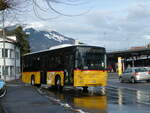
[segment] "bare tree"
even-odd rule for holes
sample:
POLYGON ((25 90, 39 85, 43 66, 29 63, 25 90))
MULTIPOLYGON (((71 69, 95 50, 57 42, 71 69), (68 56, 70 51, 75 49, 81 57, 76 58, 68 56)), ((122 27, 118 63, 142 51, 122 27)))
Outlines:
POLYGON ((74 13, 67 13, 63 10, 64 8, 67 9, 64 7, 71 7, 75 9, 77 8, 76 7, 84 5, 89 3, 89 0, 42 0, 42 4, 43 2, 44 6, 41 5, 41 2, 38 1, 40 0, 32 0, 33 4, 33 9, 34 13, 38 18, 43 19, 50 19, 48 18, 44 18, 40 15, 43 15, 44 12, 46 15, 50 15, 51 16, 50 20, 53 17, 56 18, 60 16, 70 16, 68 17, 75 16, 79 16, 87 13, 87 11, 88 13, 90 9, 88 10, 84 10, 83 8, 83 11, 79 12, 76 10, 76 14, 74 13), (58 9, 61 7, 62 10, 58 9), (55 6, 59 6, 59 8, 57 7, 55 6), (63 9, 62 8, 63 6, 63 9), (54 16, 55 14, 55 17, 54 16))
POLYGON ((5 12, 5 16, 8 17, 8 16, 12 18, 7 18, 11 24, 13 20, 15 20, 19 21, 17 17, 24 14, 27 15, 29 15, 27 14, 33 11, 36 16, 41 19, 53 19, 57 18, 61 16, 67 16, 71 17, 72 16, 79 16, 84 14, 88 12, 89 12, 90 8, 89 10, 84 9, 81 11, 75 10, 75 12, 70 14, 71 13, 66 13, 68 12, 63 10, 68 8, 69 7, 73 7, 71 8, 76 9, 76 7, 84 5, 89 3, 91 1, 89 0, 0 0, 0 11, 4 11, 5 12))

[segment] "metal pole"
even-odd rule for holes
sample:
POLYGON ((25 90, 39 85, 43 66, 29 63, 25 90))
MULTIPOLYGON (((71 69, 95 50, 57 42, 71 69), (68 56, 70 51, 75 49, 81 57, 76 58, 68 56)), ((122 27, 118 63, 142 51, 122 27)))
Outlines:
POLYGON ((17 70, 16 61, 17 60, 16 53, 16 45, 14 45, 14 49, 15 57, 15 81, 17 79, 16 74, 16 68, 17 70))
POLYGON ((132 57, 132 66, 133 68, 135 64, 134 61, 134 57, 132 57))
POLYGON ((6 36, 5 31, 5 19, 4 15, 5 17, 4 13, 4 9, 2 12, 2 27, 3 31, 2 29, 3 33, 2 31, 3 37, 3 53, 4 51, 3 56, 3 69, 2 76, 4 77, 4 81, 6 81, 6 72, 5 68, 6 70, 5 66, 6 67, 5 54, 5 40, 6 36))

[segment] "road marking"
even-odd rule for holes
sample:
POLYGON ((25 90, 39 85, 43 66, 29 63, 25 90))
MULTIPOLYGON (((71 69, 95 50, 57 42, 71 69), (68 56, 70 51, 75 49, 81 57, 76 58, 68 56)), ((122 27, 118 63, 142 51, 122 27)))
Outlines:
POLYGON ((18 84, 6 84, 6 86, 16 87, 17 86, 22 86, 18 84))

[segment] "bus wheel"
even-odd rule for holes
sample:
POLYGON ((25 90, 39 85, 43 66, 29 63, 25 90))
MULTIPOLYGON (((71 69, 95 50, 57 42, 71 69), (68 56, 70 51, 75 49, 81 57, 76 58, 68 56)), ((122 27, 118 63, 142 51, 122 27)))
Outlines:
POLYGON ((35 79, 33 74, 31 77, 31 85, 34 86, 35 84, 35 79))
POLYGON ((38 88, 42 87, 41 86, 41 84, 36 84, 35 86, 38 88))
POLYGON ((83 87, 83 92, 88 92, 88 87, 86 86, 83 87))
POLYGON ((55 82, 56 88, 58 91, 62 91, 63 87, 61 85, 61 78, 60 77, 56 77, 56 81, 55 82))

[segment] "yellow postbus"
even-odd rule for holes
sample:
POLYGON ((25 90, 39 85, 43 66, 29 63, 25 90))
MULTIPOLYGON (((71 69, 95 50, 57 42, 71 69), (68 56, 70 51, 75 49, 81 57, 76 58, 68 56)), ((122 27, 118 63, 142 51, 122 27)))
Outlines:
POLYGON ((63 85, 64 86, 83 87, 83 89, 87 89, 90 86, 99 86, 104 87, 107 85, 107 81, 106 60, 106 55, 105 48, 101 47, 93 46, 77 45, 73 45, 75 46, 70 46, 66 47, 51 49, 27 54, 22 57, 22 80, 24 83, 28 83, 32 85, 37 85, 46 84, 50 86, 54 86, 59 89, 62 89, 63 85))

